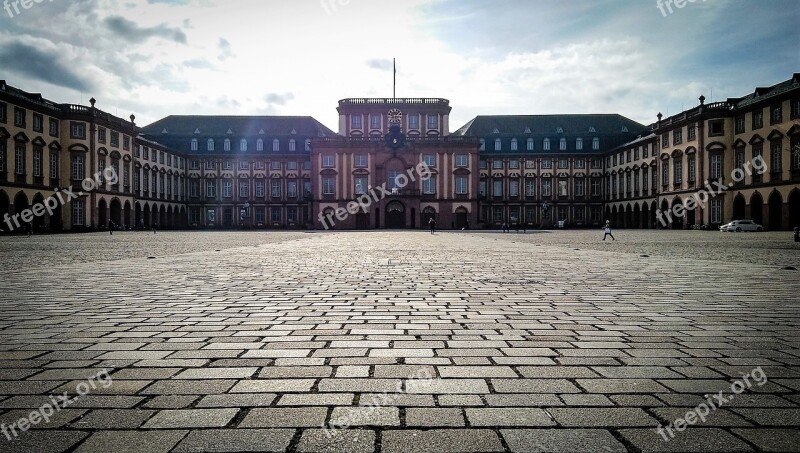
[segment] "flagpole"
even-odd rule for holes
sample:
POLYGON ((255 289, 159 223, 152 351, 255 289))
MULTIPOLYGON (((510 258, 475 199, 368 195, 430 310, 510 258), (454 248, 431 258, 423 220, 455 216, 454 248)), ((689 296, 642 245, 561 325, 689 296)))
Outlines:
POLYGON ((397 73, 396 66, 396 58, 393 58, 393 99, 396 99, 396 77, 397 73))

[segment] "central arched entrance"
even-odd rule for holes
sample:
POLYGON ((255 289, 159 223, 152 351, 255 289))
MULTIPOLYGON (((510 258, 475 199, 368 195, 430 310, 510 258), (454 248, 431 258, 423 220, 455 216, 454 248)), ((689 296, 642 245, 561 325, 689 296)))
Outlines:
POLYGON ((467 228, 468 218, 468 214, 467 209, 463 207, 459 207, 455 213, 455 225, 458 230, 467 228))
POLYGON ((114 224, 116 228, 121 228, 123 225, 122 213, 122 209, 121 202, 116 198, 111 201, 110 206, 110 219, 114 224))
POLYGON ((759 193, 755 193, 751 196, 750 205, 750 219, 756 223, 764 226, 763 217, 763 199, 759 193))
POLYGON ((746 219, 746 202, 744 197, 742 194, 738 194, 734 199, 733 204, 733 209, 732 220, 739 220, 746 219))
POLYGON ((783 217, 783 203, 782 198, 779 192, 773 191, 768 200, 768 206, 769 210, 768 219, 768 228, 772 231, 779 231, 782 229, 783 217))
POLYGON ((789 218, 789 227, 791 228, 800 227, 800 190, 795 189, 790 193, 788 198, 789 218))
POLYGON ((387 205, 386 210, 385 227, 388 229, 402 229, 406 228, 405 211, 405 207, 400 201, 392 201, 387 205))

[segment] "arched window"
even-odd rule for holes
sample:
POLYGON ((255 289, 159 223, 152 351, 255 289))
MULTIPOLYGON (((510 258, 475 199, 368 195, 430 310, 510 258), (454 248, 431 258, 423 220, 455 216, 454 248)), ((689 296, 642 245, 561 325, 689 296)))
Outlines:
POLYGON ((567 142, 566 138, 561 138, 560 141, 560 150, 566 150, 567 148, 567 142))
POLYGON ((511 140, 511 151, 517 151, 518 149, 518 141, 516 138, 511 140))
POLYGON ((263 139, 258 138, 256 145, 256 150, 259 151, 264 151, 264 144, 263 139))
POLYGON ((501 139, 496 139, 495 142, 495 151, 501 151, 502 149, 502 143, 501 139))
POLYGON ((550 140, 549 138, 545 138, 543 142, 543 150, 549 151, 550 149, 550 140))
POLYGON ((578 150, 582 150, 583 148, 583 142, 582 138, 577 138, 576 141, 576 149, 578 150))
POLYGON ((600 142, 599 138, 594 138, 593 141, 593 150, 599 150, 600 148, 600 142))
POLYGON ((212 139, 208 139, 207 144, 207 150, 210 151, 214 151, 215 149, 214 140, 212 139))
POLYGON ((305 151, 311 151, 311 141, 310 139, 306 139, 305 142, 305 151))
POLYGON ((224 151, 230 151, 231 149, 231 143, 230 139, 225 139, 224 142, 224 151))
POLYGON ((280 151, 280 142, 278 139, 274 139, 276 140, 273 140, 273 151, 280 151))
POLYGON ((296 141, 293 139, 292 138, 289 142, 289 151, 292 152, 296 151, 296 141))
POLYGON ((248 148, 246 139, 241 139, 240 142, 240 151, 247 151, 247 147, 248 148))
POLYGON ((533 138, 529 138, 527 141, 527 150, 529 151, 533 151, 534 149, 534 140, 533 138))
POLYGON ((191 150, 194 151, 198 151, 198 140, 196 139, 192 139, 191 144, 191 150))
POLYGON ((480 139, 480 151, 485 151, 485 148, 486 144, 485 139, 480 139))

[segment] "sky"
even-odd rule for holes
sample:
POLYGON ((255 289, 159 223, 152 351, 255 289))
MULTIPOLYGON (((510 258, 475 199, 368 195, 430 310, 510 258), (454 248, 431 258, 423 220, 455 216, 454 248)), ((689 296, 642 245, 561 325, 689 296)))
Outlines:
POLYGON ((142 126, 172 114, 237 115, 310 115, 334 130, 338 130, 337 101, 353 97, 392 97, 392 59, 397 58, 397 97, 444 97, 452 102, 451 127, 453 131, 477 115, 617 113, 647 125, 655 121, 657 113, 672 115, 696 106, 701 93, 711 102, 746 95, 759 86, 768 86, 789 79, 800 67, 800 0, 0 0, 0 79, 27 92, 39 92, 54 102, 85 104, 94 96, 100 109, 126 119, 132 112, 142 126))

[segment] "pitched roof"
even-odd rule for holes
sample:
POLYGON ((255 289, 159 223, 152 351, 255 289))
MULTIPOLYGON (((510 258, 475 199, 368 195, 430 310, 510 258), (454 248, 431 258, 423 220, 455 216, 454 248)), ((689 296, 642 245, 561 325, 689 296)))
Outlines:
POLYGON ((319 137, 336 136, 334 132, 310 116, 232 116, 172 115, 142 128, 143 133, 152 137, 167 136, 184 136, 213 137, 234 136, 239 138, 262 135, 268 137, 275 137, 297 135, 301 137, 319 137))
POLYGON ((617 114, 566 114, 564 115, 520 115, 506 116, 502 115, 488 116, 478 116, 456 131, 454 135, 485 137, 494 135, 522 137, 529 135, 558 137, 559 136, 583 136, 590 137, 594 135, 603 136, 622 134, 635 136, 646 132, 648 127, 617 114))
POLYGON ((777 84, 770 87, 761 87, 757 88, 751 93, 743 97, 736 99, 730 99, 734 102, 737 109, 746 107, 753 104, 772 98, 776 97, 795 89, 800 89, 800 73, 795 73, 792 78, 777 84))

